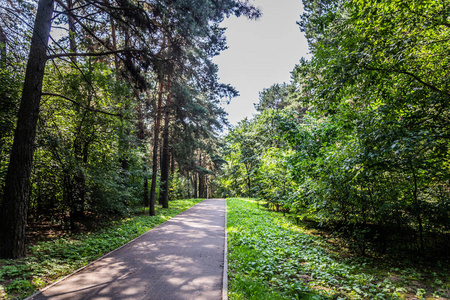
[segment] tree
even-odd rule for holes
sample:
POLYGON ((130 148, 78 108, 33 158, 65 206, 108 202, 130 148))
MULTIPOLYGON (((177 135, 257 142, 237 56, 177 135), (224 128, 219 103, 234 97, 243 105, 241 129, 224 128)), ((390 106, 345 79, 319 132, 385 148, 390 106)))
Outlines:
POLYGON ((6 57, 7 53, 6 46, 6 35, 1 25, 0 26, 0 67, 3 68, 5 67, 6 63, 6 57))
POLYGON ((10 161, 6 178, 1 209, 0 234, 0 239, 4 241, 0 247, 0 257, 14 258, 23 255, 25 251, 25 229, 30 186, 30 178, 32 165, 33 149, 39 110, 42 86, 47 55, 47 45, 49 37, 54 4, 53 0, 40 0, 36 17, 25 78, 14 141, 11 153, 10 161))
MULTIPOLYGON (((157 169, 159 140, 160 126, 161 118, 162 110, 161 112, 163 94, 165 85, 165 75, 161 74, 159 77, 159 87, 156 117, 155 116, 154 135, 153 145, 152 168, 152 177, 150 191, 150 206, 149 213, 151 216, 155 215, 156 189, 157 179, 157 169)), ((167 88, 169 91, 169 84, 167 88)))
POLYGON ((259 104, 254 104, 255 108, 259 113, 267 109, 272 109, 281 110, 287 107, 290 103, 289 99, 290 91, 290 85, 285 83, 281 84, 275 84, 268 88, 263 89, 263 91, 259 93, 259 104))
MULTIPOLYGON (((95 208, 101 201, 100 190, 109 184, 122 185, 128 193, 134 179, 129 175, 133 161, 131 145, 133 135, 130 118, 134 107, 123 99, 135 99, 135 90, 143 91, 154 86, 154 78, 160 74, 168 76, 166 72, 159 73, 163 64, 174 57, 180 57, 179 66, 192 61, 186 68, 193 70, 206 61, 186 59, 191 55, 196 56, 195 51, 201 49, 203 58, 217 53, 223 48, 224 40, 217 32, 224 32, 217 25, 226 15, 245 15, 251 18, 259 16, 259 12, 250 4, 232 0, 211 3, 203 1, 151 1, 147 3, 136 3, 128 1, 97 1, 79 2, 56 0, 59 13, 53 16, 53 1, 41 0, 38 7, 17 124, 3 195, 1 218, 0 237, 8 242, 0 246, 0 257, 16 257, 24 254, 25 223, 27 216, 27 206, 30 199, 30 180, 41 95, 46 97, 50 103, 56 98, 69 102, 71 107, 56 106, 49 109, 60 110, 73 114, 65 123, 51 118, 51 114, 46 114, 53 123, 51 130, 45 127, 47 119, 42 121, 42 133, 49 133, 48 139, 39 139, 44 145, 36 155, 43 161, 53 160, 61 162, 61 170, 66 170, 66 202, 74 203, 71 213, 74 217, 86 207, 95 208), (49 89, 41 93, 42 82, 46 79, 58 81, 49 76, 43 77, 47 59, 53 61, 52 67, 46 66, 49 71, 62 75, 61 89, 65 94, 49 89), (53 18, 68 25, 67 36, 56 40, 49 46, 48 40, 53 18), (110 102, 111 89, 91 78, 105 78, 110 70, 114 71, 116 88, 125 92, 110 102), (110 157, 100 159, 98 155, 107 146, 97 142, 96 137, 104 136, 102 130, 112 132, 110 143, 114 150, 110 157), (110 183, 98 179, 116 173, 117 163, 121 164, 120 173, 125 179, 116 178, 110 183), (56 147, 53 139, 58 132, 69 137, 63 147, 56 147), (65 75, 90 87, 70 90, 70 80, 65 81, 65 75), (164 38, 171 38, 171 54, 165 57, 164 38), (115 126, 110 125, 115 122, 108 118, 97 118, 97 114, 120 118, 115 126), (101 162, 112 162, 111 157, 115 159, 114 165, 101 166, 101 162), (71 153, 62 159, 60 154, 63 149, 71 153), (95 162, 95 168, 89 169, 90 162, 95 162), (95 93, 100 85, 102 93, 95 93), (195 41, 204 46, 195 47, 195 41), (122 85, 119 79, 127 79, 122 85), (100 68, 105 72, 100 75, 100 68)), ((215 77, 204 86, 209 90, 214 90, 218 84, 215 77)), ((2 62, 6 49, 0 40, 2 62)), ((38 200, 44 194, 37 185, 38 200)), ((196 79, 188 76, 190 87, 196 79)), ((4 24, 0 25, 9 40, 4 24)), ((170 120, 168 116, 167 121, 169 129, 170 120)))
MULTIPOLYGON (((434 219, 424 211, 437 211, 431 208, 437 204, 448 215, 448 204, 444 198, 433 198, 432 192, 447 184, 444 179, 448 176, 447 167, 448 135, 444 133, 448 125, 448 85, 446 72, 448 41, 448 23, 441 17, 449 11, 445 3, 429 1, 397 2, 382 1, 369 3, 358 1, 304 1, 306 11, 300 24, 308 39, 313 58, 309 61, 303 60, 293 73, 299 88, 297 97, 312 107, 318 120, 324 119, 340 128, 336 140, 329 140, 312 166, 319 173, 305 172, 303 163, 308 162, 307 158, 298 159, 297 164, 303 172, 311 174, 304 182, 310 182, 308 195, 314 195, 314 191, 330 191, 328 195, 316 194, 317 203, 326 199, 334 199, 327 205, 340 213, 345 222, 363 224, 374 222, 383 227, 394 221, 402 226, 417 229, 418 243, 423 252, 424 238, 424 219, 434 219)), ((429 230, 443 225, 432 225, 430 221, 429 230)), ((292 145, 301 149, 301 141, 292 145)))
MULTIPOLYGON (((216 55, 225 48, 225 40, 223 36, 223 29, 219 28, 218 24, 224 16, 232 13, 236 15, 244 14, 250 18, 258 17, 258 12, 253 8, 234 1, 228 1, 205 7, 209 4, 198 0, 195 5, 181 1, 177 5, 171 6, 172 18, 163 20, 163 28, 169 28, 176 23, 177 32, 165 29, 164 36, 167 46, 165 56, 166 61, 169 66, 166 70, 169 78, 164 117, 163 141, 161 167, 160 202, 164 207, 168 207, 169 168, 169 137, 169 128, 173 99, 176 91, 181 92, 179 97, 184 97, 183 94, 190 94, 181 86, 185 86, 199 93, 208 93, 212 103, 218 96, 228 96, 230 88, 218 84, 217 69, 210 60, 211 56, 216 55), (169 88, 178 85, 177 89, 169 88)), ((199 192, 203 195, 204 187, 203 170, 199 175, 199 192)), ((202 156, 200 152, 199 161, 202 162, 202 156)), ((154 140, 155 146, 158 141, 154 140)), ((152 191, 156 189, 152 187, 152 191)))

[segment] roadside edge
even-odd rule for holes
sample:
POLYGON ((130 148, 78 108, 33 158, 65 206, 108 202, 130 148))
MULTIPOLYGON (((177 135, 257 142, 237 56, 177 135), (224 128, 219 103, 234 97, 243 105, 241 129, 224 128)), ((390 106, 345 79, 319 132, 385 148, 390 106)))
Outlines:
POLYGON ((227 256, 228 252, 227 245, 227 199, 225 199, 225 221, 224 232, 225 236, 224 243, 224 254, 223 275, 223 279, 222 296, 222 300, 227 300, 228 298, 228 265, 227 256))

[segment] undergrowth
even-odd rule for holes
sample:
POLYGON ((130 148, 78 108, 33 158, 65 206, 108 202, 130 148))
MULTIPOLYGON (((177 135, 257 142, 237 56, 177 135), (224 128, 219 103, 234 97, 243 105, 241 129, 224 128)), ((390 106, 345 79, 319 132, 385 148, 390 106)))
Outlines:
POLYGON ((259 205, 257 201, 249 199, 227 199, 228 210, 227 221, 229 272, 229 299, 448 299, 450 284, 448 268, 443 266, 440 273, 430 269, 386 264, 382 264, 367 257, 344 255, 322 235, 312 235, 304 226, 296 224, 279 213, 268 211, 259 205))
POLYGON ((133 239, 198 203, 204 199, 171 200, 169 209, 156 208, 156 216, 140 215, 117 221, 98 231, 57 238, 50 241, 39 242, 29 246, 28 257, 12 260, 0 260, 0 299, 21 299, 32 294, 41 288, 69 274, 75 270, 87 264, 133 239))

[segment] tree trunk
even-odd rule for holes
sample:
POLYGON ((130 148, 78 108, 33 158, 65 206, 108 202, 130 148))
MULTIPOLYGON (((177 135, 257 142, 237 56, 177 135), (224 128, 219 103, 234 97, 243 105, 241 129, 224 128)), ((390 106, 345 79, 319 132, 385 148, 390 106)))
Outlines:
POLYGON ((40 0, 38 6, 27 66, 15 133, 5 184, 2 204, 0 212, 0 258, 15 258, 25 254, 25 231, 30 188, 30 180, 33 158, 33 147, 35 139, 45 67, 47 57, 46 52, 52 20, 54 0, 40 0))
POLYGON ((419 227, 419 244, 421 253, 423 254, 425 250, 424 238, 423 229, 423 223, 421 214, 422 210, 421 206, 420 201, 418 198, 418 182, 417 184, 418 179, 413 165, 411 161, 411 170, 413 175, 414 185, 413 192, 413 196, 415 211, 416 216, 419 227))
MULTIPOLYGON (((138 128, 137 136, 141 143, 143 153, 146 153, 144 143, 145 145, 145 136, 144 117, 142 109, 142 105, 140 99, 140 94, 138 90, 135 90, 136 102, 137 100, 139 104, 138 107, 138 119, 137 130, 138 128)), ((143 190, 144 196, 143 194, 144 207, 150 206, 149 205, 149 190, 148 186, 147 167, 147 155, 145 155, 145 160, 143 169, 144 177, 144 185, 143 190)))
MULTIPOLYGON (((201 172, 199 172, 198 175, 198 190, 199 198, 204 198, 204 174, 201 172)), ((199 156, 199 165, 201 169, 202 167, 202 155, 200 151, 199 156)))
POLYGON ((247 189, 248 187, 247 197, 251 198, 251 175, 250 177, 249 172, 250 168, 246 165, 248 164, 244 164, 245 168, 246 168, 247 176, 246 175, 247 179, 247 189))
POLYGON ((72 168, 64 171, 64 201, 69 206, 70 228, 71 232, 77 232, 76 221, 82 220, 85 215, 85 207, 86 185, 83 169, 87 165, 89 143, 85 141, 83 150, 77 138, 74 143, 74 151, 73 155, 77 165, 67 168, 72 168))
POLYGON ((4 68, 6 65, 6 54, 7 56, 6 47, 6 36, 1 26, 0 27, 0 68, 4 68))
MULTIPOLYGON (((74 142, 73 149, 74 157, 78 165, 74 171, 73 176, 69 175, 68 187, 70 191, 71 196, 68 200, 70 201, 70 217, 71 231, 76 233, 77 229, 74 221, 80 221, 84 216, 85 197, 86 191, 84 174, 82 170, 86 164, 87 160, 87 142, 81 140, 85 138, 82 132, 83 125, 87 112, 85 112, 77 129, 77 135, 74 142), (85 149, 81 149, 83 144, 85 149)), ((73 0, 67 0, 68 14, 69 40, 70 52, 77 53, 75 20, 72 13, 74 6, 73 0)), ((77 57, 75 56, 70 58, 74 65, 77 63, 77 57)), ((75 71, 76 67, 71 66, 75 71)))
POLYGON ((146 167, 144 170, 145 175, 144 182, 144 200, 144 207, 147 207, 149 204, 149 199, 148 192, 149 194, 148 185, 148 180, 146 172, 146 167))
POLYGON ((161 172, 160 195, 160 199, 159 203, 162 204, 163 208, 169 208, 168 200, 169 174, 170 161, 169 144, 169 130, 171 102, 171 91, 170 93, 171 85, 171 75, 169 75, 168 82, 168 94, 166 102, 165 110, 165 114, 163 136, 163 141, 161 167, 161 172))
MULTIPOLYGON (((128 126, 124 124, 124 120, 122 118, 121 120, 121 124, 119 142, 119 162, 121 166, 123 175, 126 183, 126 186, 128 186, 126 180, 128 176, 129 164, 129 150, 130 146, 128 141, 128 137, 130 134, 128 126)), ((125 107, 126 111, 129 107, 125 107)))
MULTIPOLYGON (((128 140, 129 135, 130 137, 130 129, 127 123, 121 115, 120 124, 119 149, 120 153, 119 154, 119 161, 121 165, 125 185, 128 189, 128 181, 129 159, 129 150, 130 146, 128 140)), ((129 49, 130 37, 129 31, 125 29, 125 46, 124 44, 125 49, 129 49)), ((127 101, 126 101, 123 109, 125 112, 129 111, 129 105, 127 101)), ((118 71, 116 64, 116 75, 118 71)), ((127 57, 130 54, 126 54, 127 57)), ((127 202, 129 201, 124 200, 127 202)))
POLYGON ((161 109, 162 99, 164 87, 164 77, 162 76, 160 80, 160 84, 159 88, 157 108, 157 113, 155 119, 154 132, 153 151, 152 172, 152 176, 150 192, 150 207, 149 212, 150 216, 154 216, 155 214, 156 187, 158 163, 158 151, 159 135, 160 129, 161 109))
POLYGON ((209 199, 209 196, 210 192, 208 186, 208 177, 206 174, 204 182, 205 188, 204 186, 205 194, 206 199, 209 199))
POLYGON ((199 198, 205 198, 204 181, 204 175, 200 173, 199 174, 198 182, 199 188, 198 186, 199 194, 199 198))
MULTIPOLYGON (((85 214, 84 212, 85 208, 85 195, 86 193, 84 173, 80 170, 76 170, 74 175, 70 182, 72 191, 71 206, 71 217, 74 221, 78 221, 83 219, 85 214)), ((74 227, 70 229, 75 232, 78 230, 74 227)))
MULTIPOLYGON (((139 140, 144 144, 145 135, 144 118, 142 110, 142 105, 143 104, 139 103, 138 108, 138 131, 137 135, 139 140)), ((137 96, 137 100, 139 101, 139 92, 136 92, 137 96)))
MULTIPOLYGON (((110 15, 111 34, 112 42, 114 51, 115 50, 117 50, 116 28, 116 26, 113 18, 110 15)), ((118 55, 116 54, 114 54, 114 64, 116 72, 116 80, 119 80, 119 73, 120 75, 119 68, 119 62, 118 55)))
POLYGON ((173 148, 172 148, 169 150, 170 154, 170 174, 172 177, 175 173, 175 156, 173 150, 173 148))
MULTIPOLYGON (((73 8, 74 8, 74 4, 72 0, 68 0, 67 2, 68 12, 68 21, 69 35, 69 39, 70 51, 73 53, 77 53, 76 41, 75 39, 76 35, 76 31, 75 22, 72 12, 73 8)), ((72 56, 74 57, 70 57, 71 60, 75 65, 77 61, 77 56, 72 56)))
POLYGON ((197 199, 198 197, 198 193, 197 178, 197 173, 194 172, 193 174, 193 178, 194 194, 194 198, 197 199))
MULTIPOLYGON (((84 173, 83 169, 84 169, 87 163, 88 147, 88 142, 80 140, 86 138, 82 132, 82 126, 84 118, 80 123, 78 130, 78 137, 75 139, 73 149, 74 157, 77 164, 75 168, 71 182, 73 192, 71 200, 72 202, 72 207, 71 216, 76 222, 84 218, 85 197, 86 191, 86 187, 84 173)), ((72 231, 76 231, 76 228, 72 228, 72 231)))
POLYGON ((187 198, 190 199, 191 197, 191 189, 190 185, 191 179, 189 171, 188 170, 186 174, 187 182, 187 198))
POLYGON ((69 209, 69 214, 70 230, 73 232, 75 229, 75 220, 73 216, 73 210, 74 212, 73 203, 73 186, 71 182, 71 176, 69 170, 65 169, 67 170, 64 170, 63 181, 64 186, 63 191, 63 196, 64 202, 68 205, 69 209))

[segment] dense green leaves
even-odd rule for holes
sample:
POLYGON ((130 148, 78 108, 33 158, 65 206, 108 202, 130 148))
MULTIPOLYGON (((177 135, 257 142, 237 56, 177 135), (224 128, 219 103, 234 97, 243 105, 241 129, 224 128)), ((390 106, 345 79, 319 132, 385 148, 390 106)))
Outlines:
MULTIPOLYGON (((299 23, 301 29, 306 35, 312 55, 310 60, 302 59, 293 72, 293 82, 288 86, 275 85, 261 93, 258 115, 252 120, 241 123, 227 136, 233 156, 227 156, 229 164, 227 188, 251 175, 253 182, 253 195, 258 196, 274 209, 293 212, 300 218, 311 218, 331 227, 353 241, 354 250, 364 254, 370 251, 386 253, 390 250, 421 253, 446 252, 450 227, 449 192, 449 108, 448 55, 450 31, 448 24, 449 1, 352 1, 304 0, 304 12, 299 23), (254 161, 251 173, 245 171, 247 161, 254 161), (257 131, 260 124, 270 125, 271 130, 257 131), (236 139, 237 133, 245 142, 236 139)), ((241 190, 237 190, 238 195, 248 195, 241 190)))
MULTIPOLYGON (((310 6, 303 16, 302 28, 310 37, 315 35, 314 24, 323 23, 320 40, 311 38, 310 43, 314 55, 310 62, 303 61, 294 72, 300 87, 298 97, 313 106, 318 119, 328 116, 325 120, 337 126, 338 134, 319 155, 313 168, 320 173, 312 173, 307 177, 316 184, 320 183, 320 189, 311 189, 331 192, 318 198, 327 201, 326 211, 332 212, 347 222, 384 224, 393 222, 419 231, 418 247, 424 248, 423 231, 448 232, 448 195, 441 194, 437 198, 434 190, 444 191, 449 177, 447 165, 448 142, 447 131, 449 122, 447 112, 449 98, 446 71, 449 32, 446 22, 442 17, 448 9, 444 2, 424 1, 381 1, 374 2, 346 1, 335 5, 310 6), (439 211, 446 215, 444 223, 432 224, 425 220, 435 219, 432 212, 435 205, 440 206, 439 211), (332 16, 323 19, 316 16, 332 16)), ((296 133, 289 132, 291 142, 299 135, 304 135, 302 129, 296 133)), ((304 143, 299 139, 295 145, 304 143)), ((306 160, 302 156, 297 162, 306 160)))

